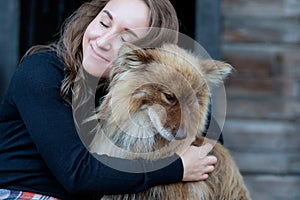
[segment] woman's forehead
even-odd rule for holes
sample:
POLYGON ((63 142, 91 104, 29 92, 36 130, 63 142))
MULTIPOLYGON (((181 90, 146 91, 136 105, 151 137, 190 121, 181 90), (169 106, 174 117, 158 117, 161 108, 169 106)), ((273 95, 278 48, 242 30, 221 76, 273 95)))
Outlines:
POLYGON ((133 28, 148 27, 150 22, 150 10, 146 3, 141 0, 110 0, 107 4, 103 9, 102 11, 105 11, 107 15, 108 14, 111 19, 117 22, 121 22, 129 28, 133 28))
POLYGON ((110 0, 107 4, 102 10, 99 14, 98 17, 103 19, 111 21, 112 26, 116 27, 123 32, 124 31, 132 35, 137 38, 142 38, 149 29, 150 21, 150 12, 148 6, 141 0, 110 0))

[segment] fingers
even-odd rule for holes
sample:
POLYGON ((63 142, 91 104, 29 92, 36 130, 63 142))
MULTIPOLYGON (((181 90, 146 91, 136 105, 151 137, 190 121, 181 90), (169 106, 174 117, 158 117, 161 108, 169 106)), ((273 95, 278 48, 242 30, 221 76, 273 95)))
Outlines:
POLYGON ((214 156, 208 156, 206 157, 201 160, 199 166, 198 164, 199 175, 201 176, 203 174, 207 174, 211 173, 215 169, 214 164, 216 164, 217 160, 218 159, 214 156))
POLYGON ((207 156, 205 159, 206 164, 209 165, 213 165, 217 163, 217 158, 214 156, 207 156))
POLYGON ((204 180, 208 178, 210 173, 214 171, 215 167, 213 166, 217 163, 217 159, 215 156, 209 155, 207 154, 211 151, 213 147, 211 144, 206 144, 199 147, 192 146, 181 156, 184 168, 184 172, 183 181, 199 181, 204 180))
POLYGON ((203 173, 210 173, 216 168, 212 165, 209 165, 205 167, 203 171, 203 173))
POLYGON ((207 174, 204 174, 200 175, 198 180, 196 181, 201 181, 205 180, 210 176, 207 174))

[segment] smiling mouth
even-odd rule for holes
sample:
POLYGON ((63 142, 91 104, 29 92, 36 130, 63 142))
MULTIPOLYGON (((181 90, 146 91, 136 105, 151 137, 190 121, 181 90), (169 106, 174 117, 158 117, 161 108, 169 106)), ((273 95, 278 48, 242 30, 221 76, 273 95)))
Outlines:
POLYGON ((109 63, 110 61, 110 60, 102 56, 98 53, 97 53, 92 45, 90 45, 91 48, 93 53, 99 58, 102 60, 103 60, 109 63))

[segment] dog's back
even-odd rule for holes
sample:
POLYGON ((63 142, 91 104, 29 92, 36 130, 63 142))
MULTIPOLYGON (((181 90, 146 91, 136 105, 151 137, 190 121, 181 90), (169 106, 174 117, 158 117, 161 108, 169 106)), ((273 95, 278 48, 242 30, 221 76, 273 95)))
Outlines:
MULTIPOLYGON (((181 182, 172 184, 156 186, 148 189, 148 190, 135 194, 113 195, 108 195, 103 197, 102 200, 144 200, 148 199, 165 200, 251 200, 250 195, 244 183, 243 178, 240 173, 238 168, 227 150, 221 145, 212 140, 206 138, 205 141, 215 145, 210 154, 216 156, 218 160, 215 166, 215 170, 210 174, 208 179, 204 181, 194 182, 181 182)), ((198 138, 194 144, 197 145, 201 145, 204 140, 203 138, 198 138)))

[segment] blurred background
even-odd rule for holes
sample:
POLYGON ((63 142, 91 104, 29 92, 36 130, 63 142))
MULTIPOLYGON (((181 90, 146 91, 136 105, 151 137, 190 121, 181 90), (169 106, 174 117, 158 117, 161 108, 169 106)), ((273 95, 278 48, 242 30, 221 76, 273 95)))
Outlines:
MULTIPOLYGON (((223 132, 225 139, 225 146, 229 148, 241 171, 254 200, 300 200, 300 54, 300 0, 191 0, 187 1, 171 0, 178 14, 180 21, 180 31, 198 41, 209 53, 213 59, 220 59, 233 65, 236 70, 232 76, 226 81, 227 107, 227 116, 223 132)), ((60 36, 60 28, 63 22, 84 0, 0 0, 0 100, 1 100, 19 60, 28 48, 36 44, 46 44, 54 41, 60 36)))

